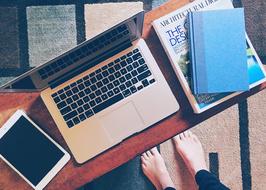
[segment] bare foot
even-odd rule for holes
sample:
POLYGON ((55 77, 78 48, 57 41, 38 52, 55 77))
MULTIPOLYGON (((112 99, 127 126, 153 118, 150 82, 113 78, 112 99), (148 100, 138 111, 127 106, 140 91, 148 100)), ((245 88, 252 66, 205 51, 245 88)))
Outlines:
POLYGON ((201 144, 199 140, 196 135, 189 131, 185 131, 185 132, 178 135, 173 138, 175 145, 176 149, 183 159, 193 177, 194 177, 196 173, 200 170, 204 170, 203 169, 208 171, 206 164, 206 162, 204 156, 204 152, 201 144))
POLYGON ((161 190, 166 188, 167 187, 174 187, 174 185, 170 177, 166 167, 164 161, 162 157, 158 151, 156 147, 155 147, 150 150, 142 154, 141 158, 142 164, 142 168, 144 173, 156 188, 157 190, 161 190))

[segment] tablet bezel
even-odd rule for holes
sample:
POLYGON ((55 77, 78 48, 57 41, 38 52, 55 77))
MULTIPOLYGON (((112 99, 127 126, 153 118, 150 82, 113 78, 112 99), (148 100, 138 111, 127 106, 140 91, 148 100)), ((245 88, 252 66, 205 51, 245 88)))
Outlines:
POLYGON ((26 115, 24 111, 20 110, 17 110, 8 120, 0 129, 0 139, 7 133, 9 129, 11 129, 18 120, 19 118, 23 116, 24 117, 35 127, 49 140, 57 146, 64 154, 63 156, 54 166, 42 179, 36 186, 34 185, 24 176, 7 160, 0 154, 0 158, 4 160, 7 164, 21 176, 27 183, 31 185, 34 189, 39 190, 43 189, 53 178, 63 167, 70 159, 70 155, 57 143, 50 137, 41 129, 26 115))

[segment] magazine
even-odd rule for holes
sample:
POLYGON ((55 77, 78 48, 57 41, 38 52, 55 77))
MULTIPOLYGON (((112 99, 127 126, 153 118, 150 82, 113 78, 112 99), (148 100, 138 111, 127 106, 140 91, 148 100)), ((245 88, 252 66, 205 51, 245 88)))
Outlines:
MULTIPOLYGON (((228 9, 233 8, 231 0, 195 0, 195 1, 186 5, 185 6, 154 21, 152 24, 169 59, 179 80, 186 95, 195 113, 200 113, 226 100, 230 98, 239 94, 239 92, 231 93, 202 94, 198 95, 193 95, 190 87, 191 81, 189 61, 188 32, 187 33, 188 25, 186 18, 188 12, 193 11, 209 10, 224 9, 228 9)), ((249 81, 249 87, 252 88, 266 81, 266 73, 261 62, 250 41, 246 34, 247 54, 247 58, 249 81)))

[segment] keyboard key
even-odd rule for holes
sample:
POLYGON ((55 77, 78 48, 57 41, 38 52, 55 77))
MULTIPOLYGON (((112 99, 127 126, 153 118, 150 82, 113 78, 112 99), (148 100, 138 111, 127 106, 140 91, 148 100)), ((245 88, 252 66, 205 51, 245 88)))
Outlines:
POLYGON ((146 79, 142 81, 143 86, 145 87, 149 85, 149 83, 147 79, 146 79))
POLYGON ((105 94, 104 94, 101 96, 102 100, 105 100, 109 97, 105 94))
POLYGON ((124 67, 123 69, 120 70, 122 71, 120 71, 122 75, 124 75, 128 72, 127 71, 124 67))
POLYGON ((147 70, 148 70, 148 68, 146 64, 143 65, 137 69, 137 70, 139 74, 147 70))
POLYGON ((60 109, 66 106, 67 105, 65 101, 63 101, 58 104, 57 105, 58 109, 60 109))
POLYGON ((102 72, 103 77, 107 77, 109 75, 108 71, 103 71, 105 72, 102 72))
POLYGON ((71 111, 71 110, 70 106, 68 106, 60 110, 61 114, 64 115, 69 112, 71 111))
POLYGON ((62 88, 61 90, 58 91, 58 94, 60 94, 64 92, 62 88))
POLYGON ((127 58, 126 61, 128 64, 132 63, 133 61, 133 59, 131 58, 127 58))
POLYGON ((119 78, 121 75, 122 74, 118 71, 114 74, 116 78, 119 78))
POLYGON ((95 114, 103 110, 119 101, 123 99, 123 97, 121 93, 119 94, 118 94, 115 96, 114 96, 106 101, 100 104, 99 104, 93 108, 92 108, 95 114))
POLYGON ((82 101, 81 99, 77 101, 77 104, 80 106, 84 104, 83 99, 82 101))
POLYGON ((108 78, 110 82, 111 81, 115 80, 115 79, 114 75, 110 75, 108 78))
POLYGON ((106 65, 102 67, 102 70, 106 70, 108 67, 108 65, 106 65))
POLYGON ((92 93, 89 95, 90 99, 94 99, 96 97, 94 93, 92 93))
POLYGON ((99 88, 101 88, 103 85, 104 84, 100 81, 96 83, 96 86, 99 88))
POLYGON ((112 62, 107 65, 110 67, 112 67, 114 64, 114 62, 112 62))
POLYGON ((86 118, 87 117, 83 114, 79 115, 79 117, 80 121, 84 121, 86 118))
POLYGON ((137 53, 132 56, 132 57, 134 61, 135 61, 142 57, 143 56, 139 53, 137 53))
POLYGON ((81 113, 85 110, 81 107, 80 107, 77 109, 78 113, 81 113))
POLYGON ((80 123, 80 121, 78 117, 75 117, 73 120, 74 123, 76 124, 80 123))
POLYGON ((55 97, 54 100, 55 104, 56 103, 60 102, 60 98, 59 97, 55 97))
POLYGON ((113 83, 115 87, 116 86, 120 85, 120 82, 117 80, 116 79, 113 83))
POLYGON ((99 90, 95 91, 96 96, 99 96, 103 93, 99 90))
POLYGON ((96 105, 96 102, 93 100, 89 102, 90 106, 93 107, 96 105))
POLYGON ((72 98, 75 102, 78 98, 79 99, 78 95, 73 95, 72 98))
POLYGON ((120 62, 120 58, 119 58, 115 60, 114 59, 114 63, 116 63, 120 62))
POLYGON ((91 90, 88 88, 90 87, 86 88, 84 91, 86 95, 87 94, 91 93, 91 90))
POLYGON ((72 109, 75 109, 79 106, 75 103, 73 103, 70 105, 72 109))
POLYGON ((141 65, 145 63, 145 61, 142 57, 139 61, 138 59, 138 63, 141 65))
POLYGON ((94 85, 90 85, 92 86, 90 87, 92 91, 95 91, 97 89, 96 85, 92 84, 94 85))
POLYGON ((68 91, 70 88, 70 86, 67 86, 63 89, 66 91, 68 91))
POLYGON ((84 103, 88 102, 90 100, 88 96, 85 96, 83 99, 84 103))
POLYGON ((134 49, 133 52, 134 54, 140 51, 139 50, 138 48, 134 49))
POLYGON ((132 51, 131 53, 130 51, 128 54, 127 52, 127 57, 129 57, 133 55, 132 51))
POLYGON ((96 103, 98 104, 102 102, 102 99, 99 97, 98 96, 95 100, 96 103))
POLYGON ((108 91, 107 94, 109 97, 113 96, 114 95, 113 91, 108 91))
POLYGON ((143 89, 143 88, 142 84, 141 86, 138 86, 137 89, 139 90, 143 89))
POLYGON ((130 65, 129 65, 126 67, 128 72, 132 71, 133 69, 134 68, 130 65))
POLYGON ((125 84, 127 88, 131 87, 132 85, 131 81, 127 81, 125 84))
POLYGON ((92 73, 90 73, 89 76, 91 77, 95 76, 96 73, 94 72, 92 73))
POLYGON ((151 73, 148 69, 147 71, 137 76, 138 80, 141 81, 151 75, 151 73))
POLYGON ((126 90, 122 92, 124 96, 125 97, 129 96, 131 94, 130 90, 126 89, 126 90))
POLYGON ((120 90, 122 91, 126 89, 126 86, 123 84, 119 86, 120 90))
POLYGON ((89 79, 89 76, 88 75, 84 77, 83 80, 85 81, 89 79))
POLYGON ((86 117, 88 118, 92 116, 93 114, 92 110, 89 110, 85 112, 86 117))
POLYGON ((114 67, 116 71, 120 70, 121 68, 120 64, 116 64, 114 67))
POLYGON ((105 85, 109 83, 109 80, 106 78, 105 77, 102 81, 103 84, 105 85))
POLYGON ((76 116, 77 115, 77 111, 73 110, 73 111, 63 116, 65 120, 66 121, 67 121, 72 118, 76 116))
POLYGON ((107 85, 107 88, 110 90, 114 88, 114 85, 111 83, 107 85))
POLYGON ((67 123, 68 127, 70 128, 74 126, 74 122, 73 124, 72 120, 69 120, 67 123))
POLYGON ((67 97, 66 96, 65 94, 60 94, 62 95, 59 95, 61 100, 63 100, 67 97))
POLYGON ((90 107, 91 106, 87 103, 83 105, 83 109, 86 110, 88 110, 90 107))
POLYGON ((123 76, 119 78, 120 83, 124 83, 126 80, 124 76, 123 76))
POLYGON ((70 87, 75 87, 77 85, 75 81, 74 83, 70 84, 70 87))
POLYGON ((107 87, 105 86, 101 88, 102 93, 104 93, 108 91, 107 87))
POLYGON ((140 65, 139 64, 138 62, 134 62, 133 65, 134 68, 136 68, 140 65))
POLYGON ((56 97, 58 94, 57 93, 53 93, 52 96, 52 97, 56 97))
POLYGON ((90 80, 91 84, 93 84, 97 82, 97 79, 94 77, 93 76, 90 80))
POLYGON ((148 82, 151 84, 155 82, 155 79, 152 79, 148 82))
POLYGON ((84 82, 86 83, 84 83, 86 87, 87 87, 91 85, 91 83, 88 79, 87 81, 84 82))
POLYGON ((137 90, 135 86, 134 86, 130 87, 131 94, 132 93, 138 92, 137 91, 137 90))
POLYGON ((134 77, 138 75, 137 71, 135 70, 134 69, 131 73, 132 76, 134 77))
MULTIPOLYGON (((97 74, 101 72, 101 68, 100 68, 96 70, 95 73, 97 74)), ((96 75, 96 77, 97 77, 97 76, 96 75)))
POLYGON ((120 92, 119 88, 117 87, 113 89, 114 93, 117 94, 120 92))
POLYGON ((135 84, 138 82, 137 78, 134 77, 131 81, 134 85, 135 84))
POLYGON ((82 91, 83 92, 79 92, 78 94, 80 98, 84 97, 85 95, 86 94, 82 91))
POLYGON ((122 67, 125 67, 127 65, 126 61, 123 61, 120 63, 122 67))
POLYGON ((82 78, 81 80, 80 78, 78 81, 77 79, 77 84, 79 84, 83 82, 82 78))
POLYGON ((125 75, 126 79, 129 80, 132 78, 132 75, 129 73, 125 75))
POLYGON ((72 90, 72 91, 74 94, 78 92, 80 90, 76 87, 75 86, 72 90))
POLYGON ((101 80, 103 77, 101 73, 97 75, 96 76, 97 80, 101 80))
POLYGON ((67 104, 71 104, 73 101, 71 97, 66 99, 67 104))
POLYGON ((122 60, 126 59, 126 55, 123 55, 123 56, 119 58, 122 60))
POLYGON ((68 97, 72 95, 73 95, 73 94, 71 90, 68 90, 66 93, 66 94, 68 97))

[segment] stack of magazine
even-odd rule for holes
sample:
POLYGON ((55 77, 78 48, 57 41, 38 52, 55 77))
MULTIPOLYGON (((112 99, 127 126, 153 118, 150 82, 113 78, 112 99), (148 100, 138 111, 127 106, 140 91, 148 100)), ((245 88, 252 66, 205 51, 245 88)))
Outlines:
MULTIPOLYGON (((188 35, 188 24, 186 19, 188 12, 194 11, 211 10, 224 9, 228 9, 233 8, 231 0, 196 0, 181 8, 158 19, 153 22, 153 26, 167 54, 177 76, 181 84, 183 89, 186 94, 191 105, 195 113, 200 113, 230 98, 239 94, 238 92, 232 93, 226 93, 206 94, 194 95, 192 92, 190 87, 191 83, 191 78, 189 68, 189 58, 188 35)), ((266 81, 266 73, 261 62, 250 41, 247 35, 246 35, 248 75, 249 79, 249 85, 250 89, 266 81)))

